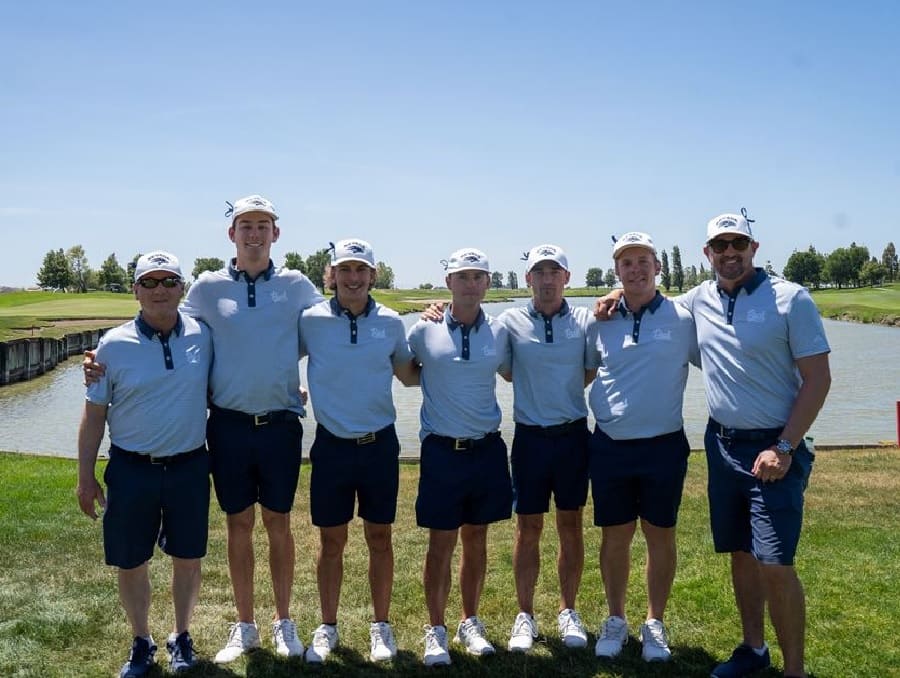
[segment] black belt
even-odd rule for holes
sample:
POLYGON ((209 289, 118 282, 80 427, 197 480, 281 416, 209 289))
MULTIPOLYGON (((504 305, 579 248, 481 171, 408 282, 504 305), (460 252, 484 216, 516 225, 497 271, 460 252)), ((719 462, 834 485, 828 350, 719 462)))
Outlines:
POLYGON ((246 422, 255 427, 266 425, 273 423, 289 421, 297 421, 299 416, 296 412, 288 410, 277 410, 259 414, 249 414, 240 411, 222 408, 211 404, 210 410, 218 416, 246 422))
POLYGON ((548 437, 561 437, 577 431, 587 431, 587 418, 580 418, 580 419, 570 421, 560 424, 547 426, 531 425, 517 422, 516 427, 548 437))
POLYGON ((148 454, 128 451, 112 444, 109 451, 110 458, 114 457, 126 459, 130 461, 155 465, 165 466, 181 462, 207 453, 205 445, 190 451, 168 456, 159 456, 155 457, 148 454))
POLYGON ((777 438, 781 433, 784 427, 774 428, 748 429, 742 429, 727 427, 711 418, 709 420, 708 427, 723 438, 741 440, 754 441, 771 440, 777 438))
POLYGON ((455 438, 433 434, 429 434, 433 437, 449 445, 455 451, 467 451, 472 450, 487 444, 491 441, 500 437, 500 431, 493 431, 480 438, 455 438))
POLYGON ((317 435, 323 434, 339 440, 348 441, 352 441, 359 445, 365 445, 373 443, 380 437, 382 437, 391 427, 391 425, 375 432, 370 432, 358 437, 348 438, 344 438, 336 435, 321 424, 317 424, 317 435))

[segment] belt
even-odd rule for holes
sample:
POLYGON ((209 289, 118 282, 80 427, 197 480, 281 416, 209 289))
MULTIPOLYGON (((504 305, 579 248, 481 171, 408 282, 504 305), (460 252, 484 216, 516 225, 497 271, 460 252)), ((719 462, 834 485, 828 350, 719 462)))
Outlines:
POLYGON ((455 438, 433 434, 429 434, 433 437, 448 444, 454 451, 469 451, 487 444, 491 441, 500 437, 500 431, 493 431, 480 438, 455 438))
POLYGON ((586 418, 582 418, 559 424, 547 426, 531 425, 517 422, 516 427, 548 437, 560 437, 576 431, 587 431, 587 422, 586 418))
POLYGON ((778 437, 782 431, 784 427, 774 428, 748 429, 742 429, 726 427, 710 417, 708 425, 714 432, 723 438, 752 441, 770 440, 778 437))
POLYGON ((207 453, 205 445, 190 451, 168 456, 152 456, 148 454, 128 451, 111 444, 109 452, 110 458, 114 457, 123 458, 133 462, 155 465, 166 466, 184 461, 207 453))
POLYGON ((346 441, 352 441, 359 445, 365 445, 373 443, 391 427, 389 426, 376 432, 370 432, 358 437, 346 438, 341 437, 334 434, 321 424, 317 424, 317 436, 321 432, 335 439, 346 441))
POLYGON ((210 410, 218 416, 246 422, 255 427, 267 425, 271 423, 290 421, 297 421, 299 416, 298 413, 288 410, 277 410, 259 414, 252 414, 211 405, 210 410))

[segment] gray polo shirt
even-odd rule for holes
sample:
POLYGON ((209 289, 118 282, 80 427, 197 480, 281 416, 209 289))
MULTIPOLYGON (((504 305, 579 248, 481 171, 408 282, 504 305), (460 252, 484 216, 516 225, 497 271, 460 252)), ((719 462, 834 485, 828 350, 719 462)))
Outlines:
POLYGON ((570 307, 564 299, 559 312, 549 317, 537 312, 531 300, 527 305, 506 309, 497 318, 509 330, 514 401, 513 414, 515 422, 529 425, 551 426, 586 417, 587 413, 584 392, 584 378, 587 365, 585 337, 587 328, 594 321, 590 309, 582 307, 570 307))
POLYGON ((275 410, 291 410, 301 414, 305 413, 299 396, 299 338, 297 328, 300 312, 323 299, 313 284, 300 272, 272 266, 252 280, 236 269, 233 262, 217 272, 206 272, 190 287, 182 311, 206 322, 211 328, 217 357, 210 378, 213 403, 218 407, 240 411, 249 414, 259 414, 275 410))
POLYGON ((339 306, 336 298, 321 302, 303 311, 300 318, 301 355, 308 355, 307 377, 316 420, 333 434, 343 438, 356 438, 394 423, 396 416, 391 390, 394 366, 410 363, 412 355, 407 344, 405 326, 397 313, 370 299, 365 311, 357 317, 339 306))
POLYGON ((657 292, 653 300, 635 312, 628 309, 623 296, 610 321, 593 323, 587 331, 588 364, 599 371, 589 393, 590 407, 600 429, 615 440, 647 438, 678 431, 683 427, 682 407, 684 390, 690 363, 700 364, 694 322, 686 310, 657 292))
POLYGON ((430 433, 456 438, 477 438, 498 430, 501 422, 501 411, 496 398, 496 374, 510 369, 508 333, 505 327, 494 318, 481 311, 475 323, 467 327, 456 322, 451 315, 452 308, 445 311, 443 323, 420 321, 411 327, 408 336, 410 349, 422 366, 420 378, 423 400, 420 415, 421 424, 420 441, 430 433))
POLYGON ((702 357, 706 396, 710 416, 725 426, 744 429, 781 427, 786 423, 801 384, 801 378, 795 363, 797 359, 830 351, 818 310, 805 288, 777 277, 771 277, 758 268, 756 276, 731 295, 720 289, 715 281, 706 281, 675 300, 692 312, 697 327, 698 341, 702 357))
POLYGON ((208 377, 213 356, 209 328, 191 317, 179 314, 179 321, 166 339, 138 317, 105 333, 99 343, 95 358, 107 368, 99 381, 87 387, 85 399, 92 404, 108 406, 107 421, 111 443, 125 450, 161 457, 169 456, 193 450, 203 445, 205 439, 208 377))

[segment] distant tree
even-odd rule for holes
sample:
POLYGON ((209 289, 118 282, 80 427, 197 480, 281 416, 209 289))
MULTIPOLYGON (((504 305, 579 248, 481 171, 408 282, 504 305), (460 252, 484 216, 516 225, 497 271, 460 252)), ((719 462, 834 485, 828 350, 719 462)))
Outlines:
POLYGON ((298 271, 305 274, 305 263, 300 254, 292 251, 285 254, 285 257, 283 267, 287 269, 298 271))
POLYGON ((394 274, 391 268, 384 263, 380 261, 376 263, 376 273, 375 288, 380 289, 392 289, 394 286, 394 274))
POLYGON ((616 275, 615 270, 611 268, 606 271, 604 278, 604 283, 607 288, 613 288, 616 283, 616 275))
POLYGON ((593 267, 587 270, 585 282, 587 287, 598 288, 603 284, 603 272, 601 268, 593 267))
POLYGON ((491 275, 491 287, 497 289, 501 289, 503 285, 503 278, 502 273, 498 271, 494 271, 491 275))
POLYGON ((511 270, 507 275, 507 279, 508 283, 507 284, 508 288, 514 290, 518 289, 518 283, 517 276, 516 272, 511 270))
POLYGON ((677 288, 679 292, 682 292, 684 288, 684 273, 681 260, 680 250, 677 245, 673 246, 672 255, 672 285, 677 288))
POLYGON ((423 283, 418 286, 418 289, 425 290, 430 290, 434 287, 432 283, 423 283))
POLYGON ((700 267, 698 273, 698 284, 701 282, 712 279, 711 272, 706 270, 703 263, 701 261, 700 267))
POLYGON ((883 264, 878 261, 874 256, 869 261, 864 264, 860 273, 860 278, 863 284, 873 286, 883 283, 887 276, 887 271, 883 264))
POLYGON ((898 279, 898 267, 898 256, 893 242, 889 242, 883 250, 881 262, 886 271, 886 276, 888 281, 893 282, 898 279))
POLYGON ((869 262, 870 256, 868 248, 864 246, 859 246, 853 241, 848 249, 851 268, 851 273, 850 280, 857 288, 860 284, 861 272, 864 265, 869 262))
POLYGON ((821 285, 823 269, 825 265, 825 258, 811 245, 806 252, 793 252, 786 263, 783 274, 786 279, 801 285, 808 286, 818 289, 821 285))
POLYGON ((69 262, 62 248, 48 251, 45 255, 41 269, 38 272, 36 278, 38 285, 43 288, 66 289, 70 286, 72 278, 69 262))
POLYGON ((661 284, 667 292, 670 291, 672 283, 672 279, 670 271, 668 255, 665 249, 661 251, 661 272, 660 274, 661 284))
POLYGON ((118 263, 115 253, 111 253, 104 261, 97 273, 98 288, 119 291, 127 291, 128 287, 125 283, 126 275, 126 270, 118 263))
POLYGON ((306 262, 306 275, 315 286, 321 290, 324 290, 324 275, 325 267, 331 262, 331 249, 321 249, 307 257, 306 262))
POLYGON ((691 265, 687 270, 685 274, 685 286, 689 289, 697 285, 698 281, 698 274, 697 269, 695 265, 691 265))
POLYGON ((224 267, 224 262, 222 259, 215 257, 203 257, 195 259, 194 266, 192 272, 192 276, 196 281, 203 272, 210 271, 218 271, 224 267))
POLYGON ((90 271, 87 258, 82 245, 75 245, 67 250, 66 255, 72 275, 71 284, 75 287, 76 291, 83 293, 87 291, 90 275, 90 271))
POLYGON ((827 256, 823 273, 823 277, 832 284, 840 288, 850 285, 854 275, 858 276, 858 272, 853 271, 853 265, 848 248, 838 248, 827 256))
POLYGON ((133 259, 127 264, 126 270, 127 282, 129 286, 133 283, 134 277, 134 273, 136 269, 137 262, 141 255, 143 254, 139 253, 134 255, 133 259))

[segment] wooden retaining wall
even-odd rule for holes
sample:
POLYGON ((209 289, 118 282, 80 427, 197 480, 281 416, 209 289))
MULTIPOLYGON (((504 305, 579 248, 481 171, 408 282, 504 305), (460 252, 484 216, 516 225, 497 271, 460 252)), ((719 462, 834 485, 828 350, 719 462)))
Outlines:
POLYGON ((104 328, 69 334, 60 339, 42 338, 26 338, 0 343, 0 386, 20 381, 26 381, 53 369, 56 365, 72 356, 81 354, 86 350, 96 348, 100 338, 108 328, 104 328))

